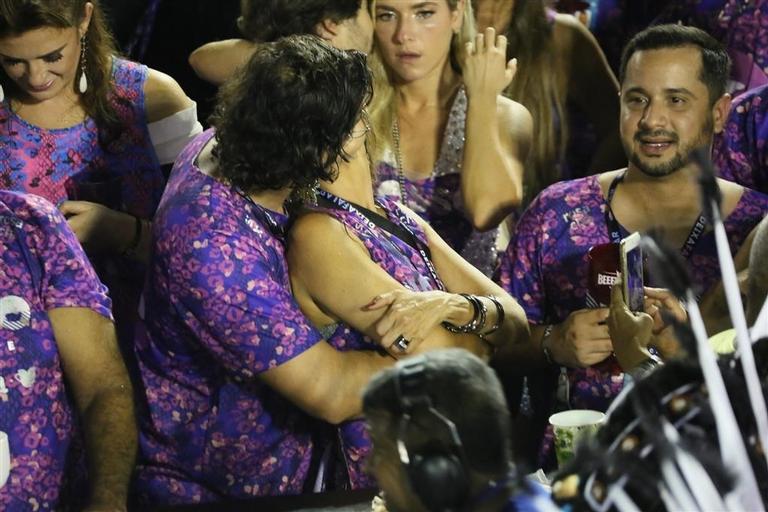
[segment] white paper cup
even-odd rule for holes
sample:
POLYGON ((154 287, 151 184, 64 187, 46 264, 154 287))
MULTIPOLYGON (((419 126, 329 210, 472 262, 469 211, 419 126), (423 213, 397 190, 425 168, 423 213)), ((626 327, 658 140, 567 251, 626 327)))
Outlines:
POLYGON ((4 486, 9 478, 11 461, 8 437, 5 432, 0 431, 0 489, 4 486))
POLYGON ((558 464, 561 468, 569 459, 573 457, 575 446, 584 438, 595 434, 605 418, 605 414, 598 411, 578 409, 574 409, 554 414, 549 418, 549 423, 553 426, 555 441, 555 450, 558 464))

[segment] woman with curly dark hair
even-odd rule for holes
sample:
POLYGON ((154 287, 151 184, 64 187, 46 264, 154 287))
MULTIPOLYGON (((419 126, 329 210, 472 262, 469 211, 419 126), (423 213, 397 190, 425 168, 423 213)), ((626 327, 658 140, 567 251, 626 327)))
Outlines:
POLYGON ((336 175, 336 162, 345 159, 344 145, 355 128, 361 107, 370 95, 370 80, 363 53, 340 51, 311 36, 295 36, 260 45, 243 71, 221 91, 213 129, 203 133, 180 154, 154 221, 153 253, 146 290, 146 332, 138 337, 136 347, 147 414, 140 420, 140 458, 136 492, 141 501, 153 504, 205 502, 258 495, 297 494, 313 488, 317 458, 323 452, 326 428, 361 413, 359 391, 375 371, 391 364, 392 359, 374 352, 340 352, 324 341, 304 317, 292 297, 283 245, 287 218, 283 203, 297 190, 336 175))

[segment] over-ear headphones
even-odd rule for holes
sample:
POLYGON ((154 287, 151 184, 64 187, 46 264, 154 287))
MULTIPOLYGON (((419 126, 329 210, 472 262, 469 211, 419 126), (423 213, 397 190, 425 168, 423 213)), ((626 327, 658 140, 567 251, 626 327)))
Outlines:
POLYGON ((397 447, 400 460, 406 472, 411 489, 430 512, 448 512, 461 510, 468 498, 469 484, 463 447, 455 424, 435 409, 426 388, 427 378, 427 369, 424 357, 419 356, 397 363, 398 372, 395 380, 398 399, 402 412, 397 435, 397 447), (413 434, 421 429, 420 441, 414 446, 413 434))

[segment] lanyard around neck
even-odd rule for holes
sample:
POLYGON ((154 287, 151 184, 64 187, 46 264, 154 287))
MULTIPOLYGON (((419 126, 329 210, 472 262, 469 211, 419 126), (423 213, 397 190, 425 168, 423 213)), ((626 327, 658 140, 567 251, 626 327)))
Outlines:
POLYGON ((259 221, 267 227, 271 234, 282 242, 285 242, 285 227, 278 222, 272 215, 267 208, 264 207, 255 202, 252 198, 237 187, 233 187, 236 193, 248 203, 250 204, 252 212, 257 219, 259 221))
MULTIPOLYGON (((608 231, 611 242, 617 244, 621 242, 622 238, 622 229, 615 216, 612 211, 611 204, 617 188, 620 183, 625 179, 626 171, 614 178, 609 187, 606 200, 607 204, 605 214, 608 231)), ((707 224, 706 217, 700 213, 680 251, 683 258, 687 260, 691 255, 707 224)))
POLYGON ((433 281, 440 290, 446 290, 432 262, 429 250, 418 238, 407 224, 404 218, 400 218, 400 224, 394 224, 388 219, 368 209, 339 197, 320 188, 317 192, 318 197, 324 200, 332 208, 348 212, 356 216, 371 231, 378 227, 390 234, 399 238, 417 251, 428 270, 433 281))

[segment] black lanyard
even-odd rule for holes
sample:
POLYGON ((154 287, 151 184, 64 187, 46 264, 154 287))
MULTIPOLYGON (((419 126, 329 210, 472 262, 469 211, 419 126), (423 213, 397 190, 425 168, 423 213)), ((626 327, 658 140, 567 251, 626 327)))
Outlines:
POLYGON ((278 222, 270 213, 268 209, 258 204, 249 196, 237 187, 233 187, 236 193, 242 197, 247 202, 252 206, 251 210, 254 215, 262 224, 266 226, 272 235, 284 243, 285 239, 285 227, 278 222))
MULTIPOLYGON (((621 228, 612 211, 611 204, 617 187, 624 179, 626 172, 624 172, 615 177, 611 183, 607 194, 606 221, 611 242, 618 244, 622 239, 621 228)), ((707 224, 706 217, 701 213, 694 224, 689 234, 680 251, 683 258, 687 260, 693 252, 696 244, 705 230, 707 224)))
POLYGON ((317 192, 319 198, 324 199, 328 205, 334 208, 352 213, 372 231, 377 227, 400 239, 416 250, 420 255, 432 278, 439 290, 446 290, 431 260, 431 255, 428 248, 418 238, 408 226, 404 217, 399 217, 400 224, 394 224, 388 219, 366 208, 346 200, 319 188, 317 192))

